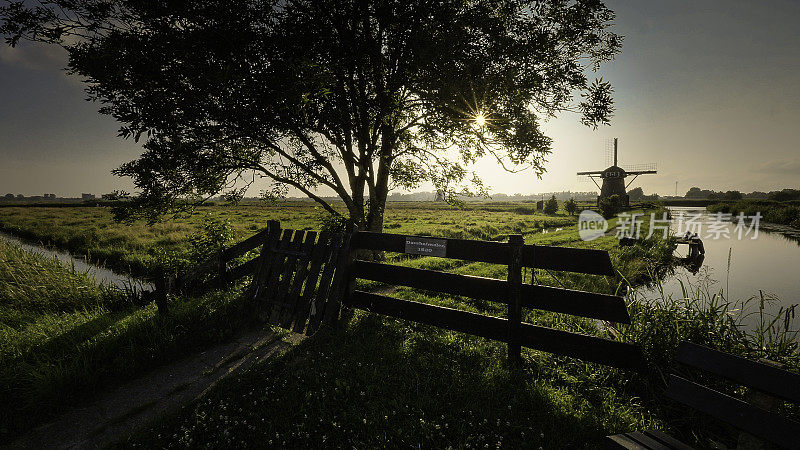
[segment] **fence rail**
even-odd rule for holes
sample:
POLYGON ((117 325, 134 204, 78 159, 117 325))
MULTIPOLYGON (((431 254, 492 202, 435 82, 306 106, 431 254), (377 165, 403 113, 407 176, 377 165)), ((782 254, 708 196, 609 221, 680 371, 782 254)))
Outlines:
MULTIPOLYGON (((411 237, 442 242, 446 247, 446 258, 506 265, 510 262, 507 242, 438 238, 358 231, 353 238, 353 247, 368 250, 406 253, 407 238, 411 237)), ((600 275, 615 275, 616 273, 607 252, 602 250, 544 246, 524 245, 522 252, 522 266, 526 267, 600 275)))
POLYGON ((409 320, 507 343, 509 359, 515 363, 521 360, 521 346, 534 349, 620 367, 638 369, 644 361, 639 347, 626 343, 522 322, 522 308, 534 309, 620 323, 631 323, 623 297, 540 285, 523 283, 522 271, 524 267, 599 275, 615 274, 608 252, 597 250, 529 245, 525 245, 521 235, 511 235, 507 242, 449 239, 358 231, 351 227, 340 233, 330 234, 311 231, 282 229, 277 221, 269 221, 267 229, 221 252, 179 280, 179 287, 186 288, 196 283, 209 273, 216 274, 210 282, 211 286, 223 286, 248 275, 254 276, 246 295, 252 298, 265 321, 299 332, 313 333, 325 321, 333 324, 338 318, 342 305, 392 317, 409 320), (392 265, 358 259, 364 250, 392 252, 507 265, 509 276, 504 280, 392 265), (507 317, 496 317, 356 290, 358 279, 499 303, 507 305, 507 317), (260 256, 230 267, 230 262, 261 246, 260 256))
POLYGON ((506 342, 510 361, 517 362, 521 359, 520 348, 525 347, 619 367, 637 369, 644 363, 641 349, 634 345, 612 340, 521 322, 521 308, 529 308, 621 323, 631 323, 623 297, 531 284, 522 283, 522 267, 602 275, 616 274, 607 251, 547 246, 525 245, 521 235, 512 235, 507 242, 464 240, 366 232, 355 232, 348 250, 353 255, 365 250, 436 256, 445 258, 508 265, 508 276, 506 280, 486 278, 358 260, 353 257, 347 272, 349 286, 342 298, 345 305, 385 315, 506 342), (355 290, 355 284, 358 279, 507 304, 507 318, 495 317, 355 290))

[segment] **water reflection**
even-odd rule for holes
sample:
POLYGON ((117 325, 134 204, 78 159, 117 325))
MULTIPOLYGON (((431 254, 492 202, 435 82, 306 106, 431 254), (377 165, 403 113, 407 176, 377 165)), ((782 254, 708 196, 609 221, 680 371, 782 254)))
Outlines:
POLYGON ((95 278, 99 283, 117 287, 117 288, 130 290, 134 289, 139 292, 146 291, 152 291, 154 288, 152 284, 120 274, 115 273, 107 269, 89 264, 82 258, 76 258, 67 253, 31 244, 7 233, 0 232, 0 239, 10 242, 18 246, 27 251, 39 254, 45 257, 57 259, 67 267, 73 266, 77 272, 87 273, 95 278))
MULTIPOLYGON (((676 268, 674 273, 664 278, 660 287, 642 287, 636 291, 651 298, 662 296, 666 299, 682 299, 687 291, 698 288, 713 293, 722 293, 724 298, 733 303, 739 303, 752 299, 749 303, 759 303, 762 296, 766 298, 765 311, 771 314, 800 302, 800 278, 797 273, 800 266, 800 231, 783 226, 761 223, 756 238, 751 240, 752 235, 738 239, 734 223, 726 221, 723 225, 730 237, 711 238, 701 233, 706 253, 701 258, 689 259, 688 245, 679 245, 675 254, 687 263, 676 268)), ((682 213, 686 216, 699 214, 703 223, 716 222, 718 217, 704 209, 681 207, 671 207, 670 212, 675 219, 682 213)), ((686 231, 678 228, 678 220, 673 220, 670 226, 672 234, 679 235, 686 231)))

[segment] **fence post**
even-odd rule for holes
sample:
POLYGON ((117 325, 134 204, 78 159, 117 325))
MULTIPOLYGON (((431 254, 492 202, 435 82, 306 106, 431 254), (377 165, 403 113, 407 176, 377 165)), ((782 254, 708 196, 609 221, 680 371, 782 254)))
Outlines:
POLYGON ((508 283, 508 322, 509 326, 508 335, 508 356, 509 362, 513 365, 518 365, 521 361, 521 295, 522 273, 522 249, 524 245, 524 239, 521 234, 509 235, 508 248, 509 246, 508 283))
POLYGON ((250 299, 255 300, 262 292, 263 284, 267 277, 270 266, 272 254, 272 246, 277 244, 281 231, 280 222, 276 220, 268 220, 266 229, 267 233, 261 246, 261 251, 258 257, 258 263, 253 275, 250 287, 246 295, 250 299))

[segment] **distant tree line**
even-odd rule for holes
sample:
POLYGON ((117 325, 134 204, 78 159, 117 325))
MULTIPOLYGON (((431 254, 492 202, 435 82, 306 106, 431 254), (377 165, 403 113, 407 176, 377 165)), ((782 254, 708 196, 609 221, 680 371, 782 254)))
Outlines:
POLYGON ((732 201, 744 199, 758 199, 778 201, 783 201, 800 200, 800 190, 796 189, 784 189, 777 191, 763 192, 759 191, 755 191, 748 193, 743 193, 737 190, 721 191, 708 190, 697 187, 692 187, 686 193, 685 198, 690 199, 728 200, 732 201))

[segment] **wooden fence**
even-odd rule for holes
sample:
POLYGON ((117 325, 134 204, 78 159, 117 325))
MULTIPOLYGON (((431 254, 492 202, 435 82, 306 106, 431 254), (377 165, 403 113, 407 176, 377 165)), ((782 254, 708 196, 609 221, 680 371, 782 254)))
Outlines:
POLYGON ((601 275, 614 275, 608 252, 597 250, 544 246, 524 245, 522 235, 512 235, 507 242, 462 240, 363 232, 353 234, 349 250, 353 256, 359 249, 423 255, 507 265, 509 274, 506 280, 493 279, 363 261, 353 259, 348 268, 349 284, 341 298, 345 305, 385 315, 432 325, 508 343, 509 360, 520 361, 520 346, 625 368, 639 368, 643 362, 641 350, 636 345, 521 322, 521 308, 531 308, 621 323, 631 323, 623 297, 525 283, 521 282, 523 267, 601 275), (507 304, 507 318, 495 317, 361 291, 354 288, 357 278, 442 293, 507 304))
POLYGON ((507 343, 509 360, 520 361, 521 346, 624 368, 640 368, 643 361, 641 350, 632 344, 522 322, 522 308, 530 308, 620 323, 631 323, 623 297, 524 283, 522 279, 523 268, 541 269, 610 276, 615 273, 607 252, 598 250, 529 245, 525 245, 521 235, 512 235, 507 242, 448 239, 357 231, 351 228, 337 234, 298 230, 281 230, 279 222, 271 221, 267 229, 224 251, 178 282, 183 287, 190 285, 203 271, 216 273, 212 284, 224 285, 249 274, 254 276, 246 294, 255 302, 262 318, 274 324, 300 332, 313 333, 323 321, 334 324, 343 305, 401 319, 414 321, 507 343), (507 265, 509 273, 506 280, 479 277, 365 261, 356 257, 366 251, 392 252, 507 265), (496 317, 397 298, 356 289, 358 279, 507 304, 507 317, 496 317), (228 263, 260 245, 261 255, 230 269, 228 263))
POLYGON ((263 245, 269 233, 269 227, 260 232, 232 246, 221 251, 187 273, 177 277, 173 283, 173 288, 182 291, 193 291, 224 287, 248 275, 252 275, 255 271, 259 262, 257 257, 252 258, 238 265, 231 264, 239 258, 263 245))

